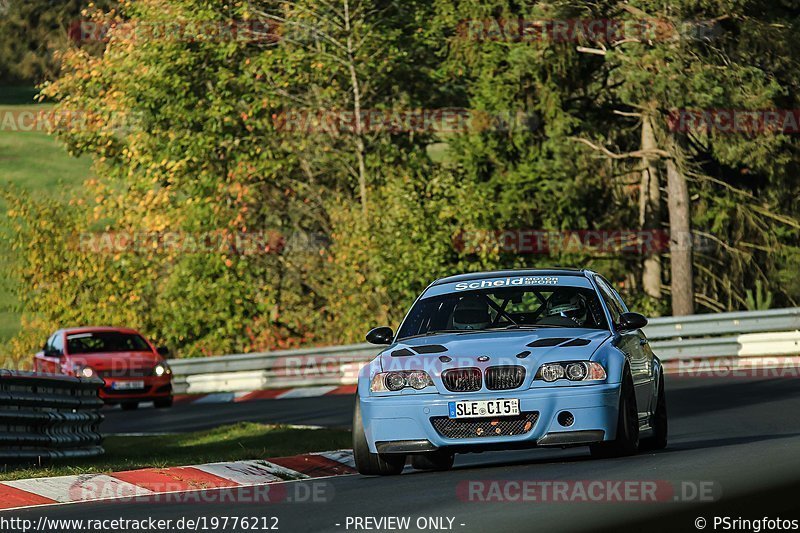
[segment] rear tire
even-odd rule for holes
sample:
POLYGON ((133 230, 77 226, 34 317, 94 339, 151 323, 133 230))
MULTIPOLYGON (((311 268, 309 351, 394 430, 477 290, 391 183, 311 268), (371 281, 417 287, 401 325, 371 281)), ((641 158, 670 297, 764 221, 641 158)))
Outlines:
POLYGON ((121 405, 121 409, 126 411, 138 409, 139 403, 137 402, 123 402, 119 405, 121 405))
POLYGON ((651 426, 653 430, 653 435, 641 440, 639 449, 648 451, 659 450, 666 448, 668 440, 668 422, 664 378, 662 373, 658 389, 656 407, 652 417, 651 426))
POLYGON ((154 408, 169 408, 173 406, 173 402, 174 400, 172 396, 166 398, 161 398, 154 400, 154 408))
POLYGON ((368 446, 360 410, 360 399, 357 393, 356 398, 353 421, 353 442, 354 458, 358 472, 364 475, 397 475, 401 473, 405 465, 406 459, 406 454, 381 454, 371 453, 368 446))
POLYGON ((454 454, 443 451, 435 451, 411 456, 411 464, 414 469, 421 470, 444 471, 451 469, 454 462, 454 454))
POLYGON ((604 458, 618 457, 634 455, 638 451, 639 443, 639 433, 638 412, 634 387, 630 371, 626 368, 621 387, 620 400, 618 412, 617 434, 614 440, 590 445, 590 451, 593 457, 604 458))

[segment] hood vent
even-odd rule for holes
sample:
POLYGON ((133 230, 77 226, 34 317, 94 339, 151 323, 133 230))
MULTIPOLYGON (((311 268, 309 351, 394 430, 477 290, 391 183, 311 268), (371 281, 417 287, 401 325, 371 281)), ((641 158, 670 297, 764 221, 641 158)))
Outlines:
POLYGON ((568 338, 546 338, 542 339, 539 339, 526 345, 529 347, 535 348, 546 347, 551 347, 559 345, 565 342, 571 340, 568 338))
POLYGON ((539 339, 526 345, 529 347, 536 348, 557 346, 562 347, 576 347, 585 346, 591 344, 590 340, 579 338, 572 339, 564 338, 546 338, 542 339, 539 339))
POLYGON ((391 356, 394 357, 404 357, 416 355, 411 351, 405 348, 401 348, 403 349, 396 350, 392 352, 391 351, 391 356))
POLYGON ((571 341, 564 344, 559 347, 576 347, 585 346, 591 344, 591 341, 590 341, 586 339, 576 338, 571 341))
POLYGON ((447 348, 441 345, 422 345, 413 347, 413 350, 420 354, 430 354, 446 352, 447 348))

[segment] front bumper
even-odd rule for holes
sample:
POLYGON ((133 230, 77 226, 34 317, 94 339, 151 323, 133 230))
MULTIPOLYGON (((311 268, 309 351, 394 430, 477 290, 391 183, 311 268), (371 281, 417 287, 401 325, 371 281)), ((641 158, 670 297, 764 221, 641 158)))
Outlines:
POLYGON ((107 403, 112 404, 130 400, 145 401, 170 397, 173 394, 170 374, 158 377, 151 376, 135 378, 107 377, 103 378, 105 383, 99 392, 99 397, 107 403), (136 389, 115 389, 115 383, 131 382, 132 381, 142 381, 144 386, 136 389))
POLYGON ((389 396, 361 396, 360 407, 369 449, 373 453, 418 453, 443 448, 464 452, 544 446, 578 445, 613 439, 616 433, 620 388, 620 383, 604 384, 568 387, 538 388, 487 393, 420 394, 389 396), (520 434, 494 436, 484 432, 471 437, 448 438, 434 428, 431 418, 448 416, 448 402, 464 400, 485 400, 499 398, 519 398, 522 414, 537 412, 538 416, 530 429, 520 434), (559 414, 566 411, 572 414, 572 424, 563 425, 565 416, 559 421, 559 414))

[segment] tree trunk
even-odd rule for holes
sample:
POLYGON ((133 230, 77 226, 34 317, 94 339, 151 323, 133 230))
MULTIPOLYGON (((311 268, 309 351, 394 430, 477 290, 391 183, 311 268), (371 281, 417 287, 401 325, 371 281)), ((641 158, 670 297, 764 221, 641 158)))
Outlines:
MULTIPOLYGON (((639 204, 639 220, 641 231, 646 232, 642 277, 642 286, 646 294, 657 299, 661 299, 662 266, 659 233, 661 226, 660 190, 656 160, 651 156, 642 156, 643 169, 641 173, 639 204)), ((652 151, 657 148, 651 117, 645 113, 642 120, 641 139, 641 148, 642 152, 652 151)))
POLYGON ((692 246, 689 191, 686 178, 683 174, 676 157, 681 151, 674 145, 670 151, 674 156, 666 160, 670 238, 672 311, 674 316, 688 315, 694 312, 692 246))
POLYGON ((361 89, 355 66, 354 48, 350 15, 350 11, 349 0, 344 0, 344 16, 345 30, 347 34, 346 44, 347 48, 347 58, 348 68, 351 80, 353 96, 353 106, 355 125, 355 132, 356 156, 358 168, 358 178, 359 192, 363 214, 366 221, 368 216, 367 185, 365 158, 366 151, 363 137, 364 135, 361 113, 361 89))

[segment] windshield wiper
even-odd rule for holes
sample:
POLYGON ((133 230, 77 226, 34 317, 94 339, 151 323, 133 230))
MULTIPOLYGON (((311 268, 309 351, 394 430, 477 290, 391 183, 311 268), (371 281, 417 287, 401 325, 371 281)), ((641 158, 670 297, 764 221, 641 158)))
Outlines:
POLYGON ((530 329, 549 328, 566 327, 547 324, 511 324, 506 326, 501 327, 489 328, 490 329, 499 330, 522 329, 530 329))
POLYGON ((429 332, 408 336, 397 340, 399 341, 403 341, 407 339, 410 339, 431 336, 446 333, 463 333, 470 330, 434 330, 429 332))
POLYGON ((501 326, 495 326, 489 327, 484 329, 484 331, 492 330, 493 331, 502 330, 517 329, 521 329, 536 328, 537 326, 519 324, 512 324, 501 326))

